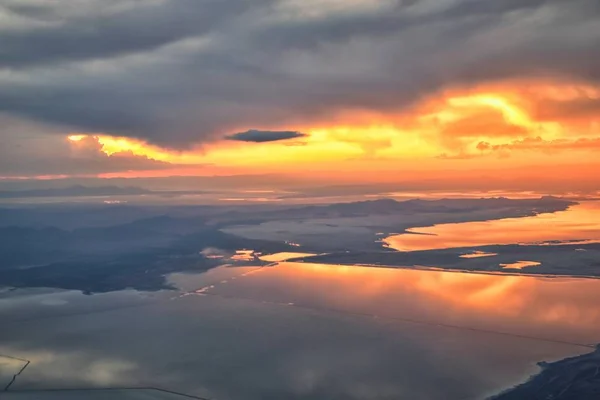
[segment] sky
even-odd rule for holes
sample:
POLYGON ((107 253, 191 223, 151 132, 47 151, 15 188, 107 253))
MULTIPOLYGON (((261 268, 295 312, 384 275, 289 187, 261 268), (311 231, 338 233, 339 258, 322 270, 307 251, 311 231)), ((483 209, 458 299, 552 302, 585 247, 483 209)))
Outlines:
POLYGON ((600 151, 600 3, 596 0, 57 0, 0 0, 0 183, 16 180, 139 178, 195 176, 284 176, 294 179, 341 183, 430 182, 433 188, 442 181, 444 187, 542 186, 548 190, 555 188, 599 189, 600 151))

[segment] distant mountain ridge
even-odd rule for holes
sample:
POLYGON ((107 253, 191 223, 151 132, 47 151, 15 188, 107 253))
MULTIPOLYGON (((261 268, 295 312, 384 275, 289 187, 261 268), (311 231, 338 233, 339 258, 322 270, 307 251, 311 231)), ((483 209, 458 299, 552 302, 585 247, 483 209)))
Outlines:
POLYGON ((46 197, 73 197, 96 196, 140 195, 149 194, 171 195, 176 194, 198 194, 204 192, 198 191, 155 191, 133 186, 99 186, 95 187, 79 185, 75 185, 67 187, 59 188, 20 190, 8 190, 0 191, 0 198, 23 198, 46 197))
POLYGON ((74 185, 68 187, 58 188, 22 190, 10 191, 0 191, 0 198, 17 198, 40 197, 66 197, 89 196, 131 195, 138 195, 151 193, 153 192, 139 187, 129 186, 124 187, 116 186, 107 186, 91 187, 80 185, 74 185))
MULTIPOLYGON (((132 287, 142 290, 157 290, 167 288, 166 274, 186 270, 205 270, 224 262, 205 258, 202 252, 207 248, 216 248, 230 254, 241 249, 250 249, 267 254, 299 250, 318 253, 376 250, 377 254, 384 253, 375 232, 399 232, 415 226, 427 226, 442 222, 461 222, 516 217, 563 210, 576 203, 563 199, 547 197, 535 199, 519 200, 502 198, 478 199, 408 200, 381 199, 347 203, 290 206, 285 208, 258 209, 254 208, 236 209, 220 206, 183 208, 120 206, 71 206, 64 208, 53 206, 0 209, 0 287, 50 287, 81 290, 89 293, 117 290, 132 287)), ((139 192, 124 187, 120 192, 139 192)), ((94 193, 107 193, 101 188, 94 193)))
MULTIPOLYGON (((406 213, 423 212, 427 213, 450 212, 463 212, 475 209, 497 209, 521 207, 532 212, 552 212, 562 210, 577 203, 567 200, 550 196, 540 198, 526 199, 511 199, 503 197, 470 199, 441 199, 431 200, 415 199, 399 201, 389 198, 323 205, 314 205, 286 208, 277 210, 255 213, 251 216, 256 219, 279 219, 356 217, 372 215, 392 215, 400 213, 406 213)), ((242 212, 234 212, 229 214, 242 216, 242 212)))

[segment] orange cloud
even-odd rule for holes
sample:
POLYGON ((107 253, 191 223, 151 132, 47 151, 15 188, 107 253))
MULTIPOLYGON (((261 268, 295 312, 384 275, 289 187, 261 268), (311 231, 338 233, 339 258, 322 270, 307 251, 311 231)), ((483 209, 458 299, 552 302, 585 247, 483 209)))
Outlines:
POLYGON ((489 151, 494 152, 512 150, 541 150, 547 152, 555 152, 563 150, 593 150, 595 151, 600 149, 600 138, 581 138, 573 140, 568 139, 545 140, 539 136, 534 138, 527 138, 520 140, 513 141, 508 143, 493 145, 483 141, 477 144, 477 149, 483 152, 489 151))
POLYGON ((494 110, 480 110, 482 111, 473 112, 463 118, 445 124, 440 130, 440 140, 442 145, 449 150, 457 150, 462 152, 472 144, 473 138, 479 138, 483 137, 492 138, 521 137, 527 136, 531 133, 528 128, 524 126, 512 124, 506 120, 502 112, 494 110))
POLYGON ((76 147, 83 143, 97 143, 99 150, 108 156, 118 155, 124 153, 129 153, 135 156, 144 157, 148 159, 175 164, 196 164, 200 163, 200 154, 197 152, 177 152, 147 143, 149 142, 131 138, 119 137, 115 137, 108 135, 98 135, 72 134, 67 137, 76 147))
POLYGON ((268 126, 274 130, 306 132, 300 143, 271 142, 253 143, 218 141, 184 151, 178 151, 158 146, 139 139, 116 137, 106 134, 74 133, 67 138, 75 149, 90 146, 114 160, 123 154, 164 163, 173 167, 161 170, 160 174, 205 174, 195 166, 212 166, 207 170, 228 173, 276 173, 351 181, 390 181, 394 179, 451 179, 472 179, 484 169, 497 179, 495 171, 507 170, 505 157, 510 157, 511 177, 523 177, 538 169, 543 176, 550 164, 559 168, 558 174, 547 179, 570 176, 587 176, 576 171, 591 171, 596 162, 592 152, 598 149, 600 140, 600 124, 593 115, 581 112, 575 118, 568 111, 583 103, 592 104, 600 98, 600 89, 574 83, 509 81, 493 85, 447 90, 425 99, 409 109, 380 111, 351 110, 341 111, 318 122, 288 126, 268 126))

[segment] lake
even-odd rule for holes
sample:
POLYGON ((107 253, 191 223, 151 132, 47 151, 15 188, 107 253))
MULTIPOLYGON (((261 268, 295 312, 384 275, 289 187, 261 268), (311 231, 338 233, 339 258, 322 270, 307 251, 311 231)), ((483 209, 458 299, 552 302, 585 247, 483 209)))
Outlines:
POLYGON ((0 299, 0 354, 30 360, 30 364, 11 387, 11 391, 58 388, 157 387, 215 399, 451 399, 483 399, 523 381, 540 370, 536 362, 556 360, 590 352, 592 343, 600 342, 600 280, 468 274, 453 272, 283 262, 260 268, 219 267, 204 274, 174 274, 170 279, 180 290, 143 293, 128 291, 89 296, 70 291, 19 291, 3 293, 0 299))
POLYGON ((529 217, 458 223, 442 224, 426 227, 410 229, 409 233, 392 235, 384 239, 384 243, 390 248, 401 251, 409 251, 481 246, 500 244, 531 243, 541 244, 576 243, 595 243, 600 242, 600 201, 585 201, 566 210, 553 213, 540 214, 529 217))

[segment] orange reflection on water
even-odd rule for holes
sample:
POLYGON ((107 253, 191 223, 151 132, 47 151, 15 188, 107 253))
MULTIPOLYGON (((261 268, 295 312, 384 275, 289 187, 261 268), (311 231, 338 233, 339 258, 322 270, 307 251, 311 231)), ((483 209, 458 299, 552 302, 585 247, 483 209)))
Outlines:
POLYGON ((537 266, 541 265, 541 263, 540 262, 532 261, 516 261, 518 262, 500 264, 500 268, 501 267, 505 269, 515 269, 520 270, 525 268, 537 266))
POLYGON ((274 267, 263 269, 260 274, 255 274, 249 279, 213 288, 214 294, 224 294, 313 308, 463 327, 538 337, 554 340, 588 343, 600 342, 600 279, 554 279, 517 276, 493 275, 352 266, 341 266, 305 263, 283 262, 274 267))
POLYGON ((270 254, 266 255, 262 255, 258 257, 260 260, 270 262, 279 262, 296 258, 306 257, 311 256, 317 255, 313 253, 289 252, 281 252, 279 253, 270 254))
POLYGON ((240 261, 252 261, 255 259, 255 255, 254 250, 251 250, 243 249, 241 250, 236 250, 236 253, 230 257, 231 260, 240 261))
POLYGON ((461 255, 458 257, 468 259, 476 258, 489 257, 496 256, 499 254, 497 253, 486 252, 480 251, 473 251, 473 252, 461 255))
POLYGON ((564 211, 521 218, 511 218, 496 220, 435 225, 431 227, 410 229, 416 234, 408 233, 387 237, 384 241, 389 247, 401 251, 409 251, 478 246, 498 244, 532 243, 575 240, 579 241, 594 242, 600 241, 600 202, 589 201, 581 203, 564 211))
POLYGON ((336 297, 344 297, 343 301, 353 298, 358 301, 373 300, 382 300, 382 306, 385 301, 397 296, 393 293, 414 296, 432 296, 442 301, 447 305, 466 306, 477 309, 488 309, 499 301, 503 300, 505 306, 500 312, 511 314, 514 308, 521 309, 523 305, 520 298, 512 296, 507 299, 500 299, 509 288, 521 281, 520 277, 510 276, 499 279, 495 276, 479 274, 468 274, 402 270, 391 268, 362 267, 347 265, 333 265, 302 263, 285 263, 269 273, 299 283, 307 282, 313 285, 317 296, 336 297), (335 286, 335 291, 331 290, 332 286, 335 286))

